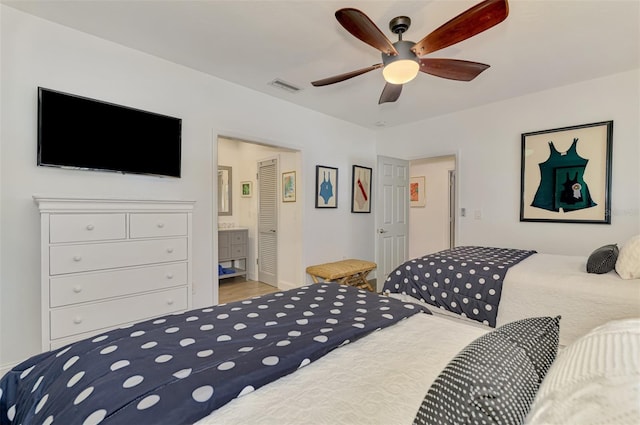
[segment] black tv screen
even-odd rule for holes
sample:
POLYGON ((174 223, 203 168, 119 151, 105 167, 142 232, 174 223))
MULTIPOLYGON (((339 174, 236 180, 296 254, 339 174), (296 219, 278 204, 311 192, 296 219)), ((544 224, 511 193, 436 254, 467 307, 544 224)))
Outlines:
POLYGON ((63 167, 165 176, 180 177, 181 167, 181 119, 118 105, 39 87, 38 92, 38 153, 37 162, 39 166, 63 167))

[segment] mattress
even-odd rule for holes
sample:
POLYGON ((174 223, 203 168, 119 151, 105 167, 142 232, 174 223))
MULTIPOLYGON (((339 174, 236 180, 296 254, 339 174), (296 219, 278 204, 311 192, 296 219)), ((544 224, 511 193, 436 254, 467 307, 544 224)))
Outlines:
MULTIPOLYGON (((526 317, 551 316, 562 315, 562 324, 560 332, 560 344, 565 346, 582 336, 595 327, 612 320, 640 317, 640 279, 622 280, 614 271, 604 274, 591 274, 586 272, 586 257, 537 253, 510 268, 505 277, 498 311, 496 327, 526 317)), ((440 308, 429 306, 430 310, 436 314, 454 317, 478 327, 490 329, 480 323, 466 319, 440 308)), ((418 301, 407 295, 391 294, 391 296, 407 301, 418 301)))
POLYGON ((444 317, 418 314, 386 329, 381 330, 332 352, 297 372, 232 401, 201 420, 197 424, 247 424, 284 425, 289 424, 328 425, 333 424, 368 425, 411 424, 425 395, 434 379, 453 357, 469 343, 488 331, 444 317))
POLYGON ((640 317, 640 279, 626 280, 619 277, 614 270, 605 274, 594 274, 586 273, 586 257, 543 254, 536 254, 512 268, 507 274, 498 316, 498 326, 526 316, 562 316, 560 344, 567 345, 582 336, 595 327, 612 320, 640 317))

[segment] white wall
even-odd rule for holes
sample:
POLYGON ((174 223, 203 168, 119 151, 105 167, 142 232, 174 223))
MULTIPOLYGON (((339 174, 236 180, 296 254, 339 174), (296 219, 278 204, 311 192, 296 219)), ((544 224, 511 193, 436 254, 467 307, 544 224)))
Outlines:
POLYGON ((409 258, 415 258, 419 256, 450 248, 449 213, 449 171, 456 169, 454 156, 441 156, 443 157, 428 158, 410 161, 410 177, 425 176, 425 207, 411 207, 409 213, 409 258))
POLYGON ((301 270, 308 265, 347 256, 374 261, 373 214, 350 214, 349 185, 344 183, 353 163, 371 166, 375 163, 375 134, 370 131, 237 86, 158 58, 31 16, 2 5, 0 9, 1 66, 0 201, 0 226, 2 233, 0 244, 0 367, 39 351, 40 330, 39 217, 31 196, 35 194, 97 197, 172 198, 195 200, 194 221, 194 301, 197 307, 212 303, 213 269, 213 166, 216 162, 215 139, 218 133, 300 149, 302 157, 298 202, 303 202, 302 226, 304 235, 301 270), (36 166, 37 108, 37 86, 50 88, 183 118, 183 177, 178 179, 67 170, 36 166), (315 210, 313 202, 315 164, 336 166, 340 169, 339 208, 335 210, 315 210))
POLYGON ((535 249, 541 252, 577 255, 586 255, 601 245, 611 243, 621 244, 640 231, 640 70, 635 70, 483 106, 403 126, 386 129, 378 134, 377 145, 378 155, 397 156, 401 153, 404 160, 456 152, 458 157, 458 206, 466 208, 469 213, 463 218, 458 216, 458 245, 486 245, 535 249), (593 224, 519 222, 521 133, 602 121, 613 120, 612 225, 593 224), (481 220, 474 219, 476 209, 481 212, 481 220))

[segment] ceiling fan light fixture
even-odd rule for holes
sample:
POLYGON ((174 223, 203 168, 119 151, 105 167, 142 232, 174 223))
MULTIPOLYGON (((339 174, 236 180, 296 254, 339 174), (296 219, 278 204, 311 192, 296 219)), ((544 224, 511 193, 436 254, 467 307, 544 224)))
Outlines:
POLYGON ((386 66, 383 70, 384 79, 389 83, 394 84, 404 84, 414 79, 417 75, 419 71, 419 65, 416 61, 410 60, 398 60, 386 66))
POLYGON ((418 74, 420 67, 418 57, 411 51, 411 47, 416 43, 401 40, 393 44, 399 54, 394 56, 382 54, 382 58, 384 66, 383 75, 386 82, 393 84, 404 84, 414 79, 418 74))

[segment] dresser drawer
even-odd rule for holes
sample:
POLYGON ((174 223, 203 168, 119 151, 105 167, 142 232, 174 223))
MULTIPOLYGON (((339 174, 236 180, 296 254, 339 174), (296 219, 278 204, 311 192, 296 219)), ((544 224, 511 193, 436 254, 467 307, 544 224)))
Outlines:
POLYGON ((218 248, 218 253, 219 261, 225 261, 231 258, 231 251, 229 246, 224 247, 220 246, 218 248))
POLYGON ((242 258, 246 257, 246 253, 247 249, 246 245, 232 245, 230 250, 231 252, 231 258, 242 258))
POLYGON ((51 339, 63 338, 68 336, 118 325, 134 321, 138 322, 149 318, 186 310, 187 306, 187 287, 170 290, 94 303, 51 310, 50 315, 50 323, 51 339))
POLYGON ((49 220, 50 230, 50 243, 94 241, 122 239, 126 238, 126 215, 122 213, 104 214, 57 214, 51 215, 49 220))
POLYGON ((130 215, 130 238, 136 238, 174 236, 186 236, 188 224, 187 221, 187 214, 177 213, 160 213, 156 214, 144 213, 135 213, 130 215))
POLYGON ((180 261, 187 259, 187 238, 173 238, 171 239, 127 241, 97 244, 86 244, 55 246, 49 247, 50 275, 54 275, 95 270, 100 270, 165 262, 180 261))
POLYGON ((228 231, 218 231, 218 253, 219 261, 224 261, 231 258, 230 236, 228 231))
POLYGON ((121 270, 115 270, 92 273, 59 276, 50 279, 50 307, 57 307, 113 297, 146 292, 158 289, 164 289, 179 286, 187 285, 187 263, 176 263, 157 266, 152 266, 121 270))
POLYGON ((230 234, 230 240, 231 244, 245 244, 247 241, 247 232, 245 231, 231 231, 230 234))
POLYGON ((219 247, 228 247, 230 244, 230 236, 228 231, 219 231, 218 234, 218 243, 219 247))

